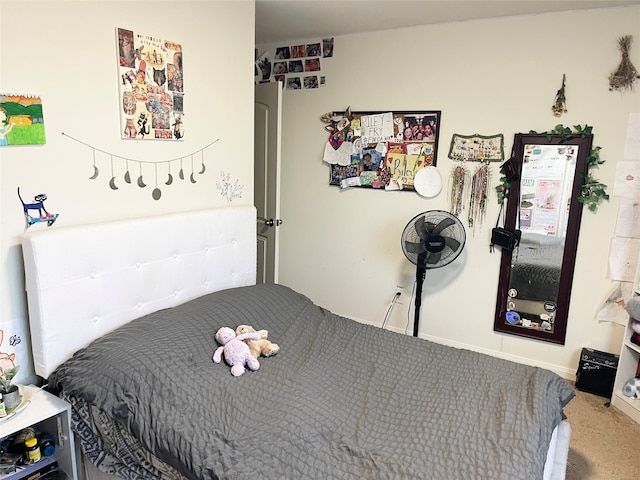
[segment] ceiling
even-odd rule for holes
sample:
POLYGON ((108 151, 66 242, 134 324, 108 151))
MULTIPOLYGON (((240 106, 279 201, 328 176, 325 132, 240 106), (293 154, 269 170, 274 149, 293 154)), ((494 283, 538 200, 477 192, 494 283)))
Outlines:
POLYGON ((421 25, 520 15, 527 15, 585 9, 608 8, 635 5, 640 5, 640 0, 255 0, 255 44, 277 43, 282 41, 329 37, 347 34, 393 29, 421 25))

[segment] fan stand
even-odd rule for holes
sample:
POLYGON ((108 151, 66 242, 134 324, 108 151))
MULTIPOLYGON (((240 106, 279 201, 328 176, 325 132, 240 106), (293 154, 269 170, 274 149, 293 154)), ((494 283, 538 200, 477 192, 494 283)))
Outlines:
POLYGON ((426 275, 426 255, 422 253, 418 255, 417 267, 416 274, 416 291, 414 313, 414 323, 413 336, 418 337, 419 324, 420 310, 422 301, 422 293, 423 285, 426 275))
POLYGON ((404 228, 401 238, 402 248, 405 255, 416 267, 416 288, 413 337, 418 337, 420 314, 422 299, 422 291, 427 269, 437 268, 446 265, 457 258, 461 251, 466 239, 464 227, 461 221, 451 213, 440 210, 431 210, 415 216, 404 228), (450 250, 445 252, 445 247, 450 250), (455 227, 451 230, 447 230, 451 227, 455 227))

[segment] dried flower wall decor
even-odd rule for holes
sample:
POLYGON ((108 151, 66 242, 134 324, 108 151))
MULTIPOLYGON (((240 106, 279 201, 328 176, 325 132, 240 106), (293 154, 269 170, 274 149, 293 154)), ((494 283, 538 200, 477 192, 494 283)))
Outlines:
POLYGON ((622 59, 618 69, 609 76, 609 91, 619 90, 621 91, 628 90, 632 90, 634 82, 640 78, 636 69, 629 59, 629 53, 632 41, 632 35, 626 35, 618 39, 619 48, 621 52, 622 59))
POLYGON ((566 76, 564 73, 562 79, 562 84, 561 88, 557 92, 555 98, 554 104, 552 108, 553 115, 556 117, 560 117, 563 113, 567 113, 566 103, 565 86, 566 76))

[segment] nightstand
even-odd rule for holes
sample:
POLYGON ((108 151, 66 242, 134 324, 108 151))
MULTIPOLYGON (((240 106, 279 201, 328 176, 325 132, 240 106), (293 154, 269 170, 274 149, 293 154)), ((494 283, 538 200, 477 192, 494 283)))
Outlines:
MULTIPOLYGON (((50 457, 45 457, 39 462, 33 465, 52 459, 58 462, 58 466, 66 475, 69 480, 79 480, 76 468, 76 453, 73 435, 70 424, 71 416, 71 406, 63 400, 37 387, 28 385, 21 387, 23 402, 28 402, 24 408, 10 418, 6 419, 0 419, 0 439, 3 439, 28 427, 33 427, 36 431, 48 433, 53 439, 56 444, 55 453, 50 457)), ((5 479, 23 478, 23 475, 14 473, 0 478, 5 479)))

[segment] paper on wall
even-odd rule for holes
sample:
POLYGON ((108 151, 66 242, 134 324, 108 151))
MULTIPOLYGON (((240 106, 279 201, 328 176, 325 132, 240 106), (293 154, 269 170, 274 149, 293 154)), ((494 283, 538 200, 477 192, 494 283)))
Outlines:
POLYGON ((633 113, 632 111, 629 115, 624 158, 627 159, 633 159, 640 160, 640 113, 633 113))
POLYGON ((609 260, 609 271, 610 279, 614 281, 629 282, 634 282, 638 259, 638 255, 640 251, 640 239, 616 237, 612 239, 609 260))
POLYGON ((336 151, 328 141, 325 146, 325 151, 322 160, 330 164, 335 164, 343 166, 351 165, 351 156, 355 151, 353 143, 344 141, 336 151))
POLYGON ((640 197, 640 162, 620 161, 616 165, 616 171, 614 181, 613 195, 631 198, 640 197))
POLYGON ((627 324, 629 316, 625 308, 627 299, 631 298, 633 286, 632 282, 617 282, 612 287, 607 297, 600 306, 596 314, 596 319, 600 322, 612 322, 624 326, 627 324))
POLYGON ((619 237, 636 238, 640 238, 640 199, 623 198, 620 203, 617 220, 615 235, 619 237))
POLYGON ((394 137, 393 113, 391 112, 378 114, 366 115, 361 116, 360 121, 362 144, 365 145, 372 143, 393 141, 394 137))

